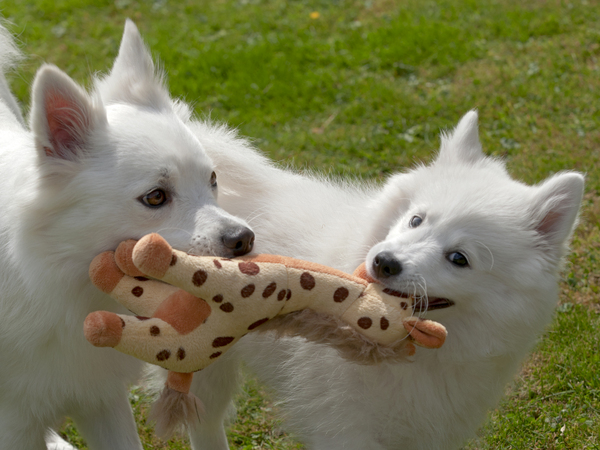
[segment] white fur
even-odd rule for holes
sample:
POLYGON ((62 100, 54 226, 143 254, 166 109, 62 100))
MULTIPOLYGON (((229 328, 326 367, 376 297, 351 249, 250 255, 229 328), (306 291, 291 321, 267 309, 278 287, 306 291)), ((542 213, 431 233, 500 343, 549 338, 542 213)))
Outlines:
POLYGON ((52 430, 49 430, 46 435, 45 440, 46 440, 47 450, 77 450, 61 438, 57 433, 52 430))
MULTIPOLYGON (((365 260, 372 275, 373 258, 381 251, 391 252, 403 265, 402 273, 383 280, 389 287, 423 296, 450 298, 456 305, 423 314, 446 325, 449 338, 439 350, 418 349, 413 362, 364 366, 345 361, 333 350, 297 338, 275 340, 271 334, 249 334, 224 358, 195 376, 193 390, 205 403, 207 419, 191 436, 193 449, 226 450, 227 446, 222 422, 237 381, 237 363, 241 358, 281 400, 288 426, 312 450, 457 449, 474 434, 517 371, 522 360, 551 319, 558 297, 557 278, 575 222, 583 191, 583 176, 573 172, 558 173, 539 185, 529 186, 511 179, 500 161, 483 155, 478 136, 476 111, 467 113, 452 133, 443 136, 440 153, 434 163, 391 177, 383 187, 339 183, 278 169, 247 145, 238 142, 230 147, 204 143, 220 174, 222 189, 221 204, 229 211, 246 218, 256 232, 256 251, 288 255, 329 265, 350 272, 365 260), (456 267, 446 257, 456 250, 468 256, 470 267, 456 267), (424 218, 420 227, 409 228, 409 220, 416 214, 424 218)), ((210 125, 198 122, 193 129, 202 142, 210 125)))
MULTIPOLYGON (((88 276, 88 265, 97 253, 113 248, 123 239, 138 238, 150 232, 159 232, 175 247, 191 253, 233 255, 222 240, 225 233, 245 228, 244 222, 217 207, 216 191, 210 181, 214 165, 184 121, 188 112, 185 107, 171 101, 134 24, 127 21, 120 51, 112 73, 97 82, 91 95, 57 68, 46 64, 38 71, 32 88, 31 133, 19 121, 20 113, 7 88, 0 88, 0 111, 12 111, 12 117, 0 112, 0 191, 4 194, 0 226, 0 450, 38 450, 49 448, 70 448, 55 433, 46 431, 67 416, 72 417, 91 450, 142 449, 127 397, 127 385, 138 378, 141 363, 112 349, 93 348, 83 337, 83 321, 88 313, 95 310, 124 311, 110 298, 92 286, 88 276), (146 207, 139 199, 157 187, 169 192, 169 201, 159 208, 146 207)), ((0 56, 9 53, 11 42, 0 34, 0 56)))
POLYGON ((18 104, 9 88, 4 74, 14 67, 18 61, 22 59, 21 53, 15 44, 9 32, 0 25, 0 100, 0 123, 8 123, 15 122, 15 125, 24 125, 24 121, 18 104))

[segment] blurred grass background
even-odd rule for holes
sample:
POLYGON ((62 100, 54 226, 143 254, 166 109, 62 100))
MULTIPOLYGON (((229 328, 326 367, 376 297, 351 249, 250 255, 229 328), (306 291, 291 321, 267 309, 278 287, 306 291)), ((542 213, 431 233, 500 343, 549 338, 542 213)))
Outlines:
MULTIPOLYGON (((421 161, 428 161, 439 144, 439 131, 453 127, 464 112, 479 108, 481 137, 487 153, 505 158, 512 175, 532 184, 559 170, 572 169, 587 172, 587 189, 580 223, 562 283, 562 293, 555 320, 507 392, 507 396, 467 449, 600 449, 600 296, 600 177, 599 172, 600 2, 589 0, 480 1, 422 0, 290 0, 136 1, 46 0, 9 2, 0 0, 0 11, 29 57, 11 78, 12 87, 27 111, 33 75, 42 62, 52 62, 87 86, 92 73, 107 71, 116 55, 125 19, 132 18, 166 71, 172 93, 194 104, 197 113, 234 125, 274 159, 300 168, 309 167, 332 173, 378 179, 421 161)), ((232 449, 294 449, 303 447, 283 432, 267 393, 250 377, 238 401, 240 413, 228 433, 232 449)), ((130 394, 146 449, 187 449, 186 438, 163 442, 154 437, 144 418, 149 400, 135 387, 130 394)), ((72 443, 86 447, 69 421, 61 431, 72 443)))

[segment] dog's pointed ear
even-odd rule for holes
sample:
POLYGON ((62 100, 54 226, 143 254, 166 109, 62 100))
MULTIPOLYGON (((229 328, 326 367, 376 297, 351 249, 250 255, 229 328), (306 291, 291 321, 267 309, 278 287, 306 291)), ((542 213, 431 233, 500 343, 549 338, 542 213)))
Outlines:
POLYGON ((543 249, 549 252, 556 258, 562 257, 566 252, 570 237, 576 225, 578 213, 583 196, 584 188, 584 176, 575 172, 566 172, 554 176, 535 188, 535 192, 530 211, 532 227, 537 232, 541 239, 543 249))
POLYGON ((115 103, 127 103, 159 110, 173 110, 173 104, 164 85, 162 74, 156 69, 150 52, 144 43, 138 29, 132 21, 127 19, 118 55, 109 75, 96 81, 96 87, 101 97, 106 104, 115 103))
POLYGON ((118 55, 113 65, 111 76, 128 76, 136 77, 141 80, 146 79, 153 79, 155 76, 155 69, 151 54, 145 45, 137 27, 130 19, 127 19, 125 25, 118 55))
POLYGON ((106 117, 102 104, 95 104, 89 94, 62 71, 51 65, 43 65, 36 74, 32 90, 31 128, 33 132, 37 149, 41 158, 54 158, 72 161, 78 160, 83 154, 91 132, 105 123, 106 117))
POLYGON ((463 116, 456 127, 450 135, 442 134, 441 139, 441 148, 437 160, 446 162, 455 161, 453 162, 473 163, 485 157, 483 152, 479 137, 478 128, 478 114, 476 110, 472 110, 463 116))

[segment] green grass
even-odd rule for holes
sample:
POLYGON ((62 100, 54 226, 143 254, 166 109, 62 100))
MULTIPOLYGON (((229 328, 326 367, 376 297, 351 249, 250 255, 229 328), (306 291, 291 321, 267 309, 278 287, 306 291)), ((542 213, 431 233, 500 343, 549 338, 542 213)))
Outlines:
MULTIPOLYGON (((600 377, 598 373, 600 341, 600 176, 597 168, 600 163, 600 4, 596 1, 458 1, 328 0, 294 1, 285 0, 151 1, 118 0, 112 1, 39 0, 0 3, 0 12, 11 21, 29 58, 12 79, 13 89, 26 105, 33 74, 42 61, 53 62, 82 83, 89 83, 89 73, 108 70, 116 54, 125 17, 134 19, 168 74, 172 93, 194 103, 197 111, 237 127, 276 160, 299 167, 314 167, 344 175, 379 178, 420 161, 430 159, 441 129, 452 127, 465 111, 478 107, 482 140, 487 153, 504 157, 513 176, 533 184, 558 170, 573 169, 587 172, 587 189, 584 209, 562 285, 561 305, 554 321, 499 406, 468 449, 600 449, 600 377)), ((302 448, 282 433, 268 396, 250 379, 238 401, 242 412, 229 431, 231 447, 245 449, 268 448, 287 449, 302 448)), ((184 439, 165 444, 153 437, 143 418, 149 402, 136 390, 132 396, 146 448, 187 449, 184 439)), ((75 429, 68 423, 62 431, 80 445, 75 429)))

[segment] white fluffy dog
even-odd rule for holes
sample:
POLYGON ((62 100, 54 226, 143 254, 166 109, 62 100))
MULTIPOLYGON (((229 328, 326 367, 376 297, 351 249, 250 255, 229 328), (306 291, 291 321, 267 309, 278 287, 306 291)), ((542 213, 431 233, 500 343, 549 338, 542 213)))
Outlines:
MULTIPOLYGON (((257 236, 256 251, 283 254, 319 262, 350 272, 365 260, 369 273, 391 289, 420 297, 423 315, 446 325, 449 338, 440 350, 417 349, 413 362, 364 366, 344 360, 334 350, 296 338, 277 339, 268 334, 246 336, 227 356, 195 376, 194 391, 206 404, 207 420, 191 435, 193 449, 227 450, 222 422, 237 381, 236 367, 240 358, 275 392, 286 414, 287 424, 311 450, 456 449, 474 434, 519 368, 519 364, 551 319, 558 297, 557 279, 582 199, 584 180, 581 174, 570 172, 559 173, 532 187, 511 179, 501 161, 484 155, 478 136, 477 115, 473 110, 464 116, 452 134, 442 136, 441 150, 433 163, 390 178, 383 187, 335 183, 278 169, 243 143, 221 152, 206 145, 220 175, 222 189, 221 205, 230 212, 248 218, 257 236)), ((193 129, 201 141, 206 134, 206 124, 198 123, 193 129)))
MULTIPOLYGON (((112 350, 94 348, 84 338, 82 324, 89 311, 120 309, 116 303, 91 285, 88 275, 89 263, 98 252, 114 248, 123 239, 139 237, 157 230, 175 247, 196 254, 240 255, 251 250, 254 236, 245 223, 217 207, 217 182, 212 162, 186 124, 190 114, 186 107, 171 100, 134 25, 128 21, 115 65, 108 76, 96 80, 93 94, 89 94, 58 68, 45 64, 38 72, 33 83, 29 132, 2 76, 0 83, 0 191, 6 194, 0 219, 0 450, 45 450, 44 434, 66 415, 72 417, 90 447, 97 450, 142 449, 127 397, 127 385, 139 376, 140 362, 112 350)), ((16 51, 5 31, 0 36, 0 64, 4 68, 16 51)), ((53 446, 63 445, 54 433, 48 437, 53 446)))

